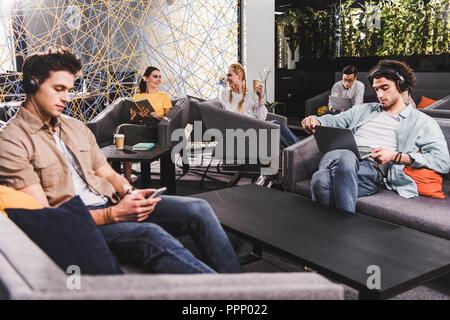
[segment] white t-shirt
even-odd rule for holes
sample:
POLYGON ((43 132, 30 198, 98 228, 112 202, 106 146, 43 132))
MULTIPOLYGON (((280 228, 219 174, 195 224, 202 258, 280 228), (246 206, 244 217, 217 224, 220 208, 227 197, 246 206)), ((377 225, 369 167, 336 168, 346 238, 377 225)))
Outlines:
POLYGON ((108 198, 104 196, 96 194, 90 190, 86 182, 82 177, 82 171, 81 167, 79 163, 72 153, 60 139, 56 133, 53 136, 57 148, 65 158, 69 167, 71 171, 74 187, 75 194, 78 195, 86 206, 97 206, 107 204, 108 198))
MULTIPOLYGON (((258 95, 252 90, 248 90, 244 100, 242 107, 242 114, 254 118, 265 121, 268 111, 264 104, 260 105, 258 95)), ((238 94, 232 91, 232 100, 230 104, 229 98, 230 90, 223 90, 219 96, 219 100, 225 110, 234 112, 239 113, 238 108, 239 103, 242 99, 243 95, 242 94, 238 94)))
POLYGON ((373 148, 377 147, 381 147, 395 151, 397 146, 395 132, 400 120, 399 115, 392 115, 386 111, 382 111, 377 117, 369 121, 363 125, 355 132, 354 136, 358 147, 361 146, 367 146, 373 148))

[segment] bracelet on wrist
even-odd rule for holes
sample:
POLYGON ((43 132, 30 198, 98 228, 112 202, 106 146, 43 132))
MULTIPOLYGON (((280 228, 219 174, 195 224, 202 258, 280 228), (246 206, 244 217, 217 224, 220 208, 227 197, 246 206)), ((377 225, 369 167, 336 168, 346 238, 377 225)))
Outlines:
POLYGON ((400 152, 398 152, 395 158, 395 162, 396 164, 400 164, 401 162, 401 157, 402 153, 400 152))
POLYGON ((109 224, 114 223, 112 216, 112 207, 110 206, 111 207, 104 208, 103 212, 103 216, 104 224, 109 224))
POLYGON ((395 164, 397 164, 397 159, 399 155, 399 153, 398 151, 395 155, 393 160, 391 161, 395 164))
POLYGON ((124 185, 124 187, 123 187, 125 191, 124 198, 127 195, 131 194, 135 189, 132 185, 124 185))

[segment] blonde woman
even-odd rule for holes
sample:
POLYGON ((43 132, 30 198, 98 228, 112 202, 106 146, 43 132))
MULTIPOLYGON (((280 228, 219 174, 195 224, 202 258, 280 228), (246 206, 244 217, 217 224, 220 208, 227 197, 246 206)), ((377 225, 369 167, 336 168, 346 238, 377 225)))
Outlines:
MULTIPOLYGON (((223 108, 230 111, 235 112, 261 120, 265 121, 268 113, 263 96, 263 87, 260 83, 254 90, 248 90, 245 70, 241 64, 237 63, 230 65, 227 75, 227 81, 229 86, 229 90, 223 90, 219 97, 221 103, 223 108)), ((280 125, 280 151, 300 140, 290 131, 288 127, 276 120, 270 122, 280 125)))
POLYGON ((265 121, 267 114, 267 109, 264 104, 263 91, 263 87, 260 83, 255 90, 256 91, 247 89, 247 82, 245 70, 241 64, 237 63, 231 65, 226 76, 229 87, 229 90, 225 90, 220 94, 219 99, 224 109, 235 112, 261 120, 265 121))

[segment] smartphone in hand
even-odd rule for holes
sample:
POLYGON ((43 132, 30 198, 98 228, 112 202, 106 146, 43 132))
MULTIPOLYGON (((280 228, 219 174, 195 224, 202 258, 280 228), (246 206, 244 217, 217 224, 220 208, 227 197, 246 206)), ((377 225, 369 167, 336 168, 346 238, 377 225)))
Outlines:
POLYGON ((158 189, 152 194, 148 197, 147 198, 147 199, 151 199, 157 197, 158 197, 168 189, 165 187, 161 187, 163 188, 158 189))

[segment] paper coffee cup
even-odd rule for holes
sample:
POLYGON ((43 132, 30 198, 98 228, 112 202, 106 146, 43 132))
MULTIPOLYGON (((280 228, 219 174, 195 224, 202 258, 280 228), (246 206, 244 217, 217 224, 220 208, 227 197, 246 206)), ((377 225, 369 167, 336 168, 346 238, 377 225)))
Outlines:
POLYGON ((260 80, 253 80, 253 90, 257 91, 256 90, 258 85, 262 85, 262 81, 260 80))
POLYGON ((117 149, 124 149, 124 143, 125 135, 123 134, 115 134, 114 137, 114 142, 117 149))

